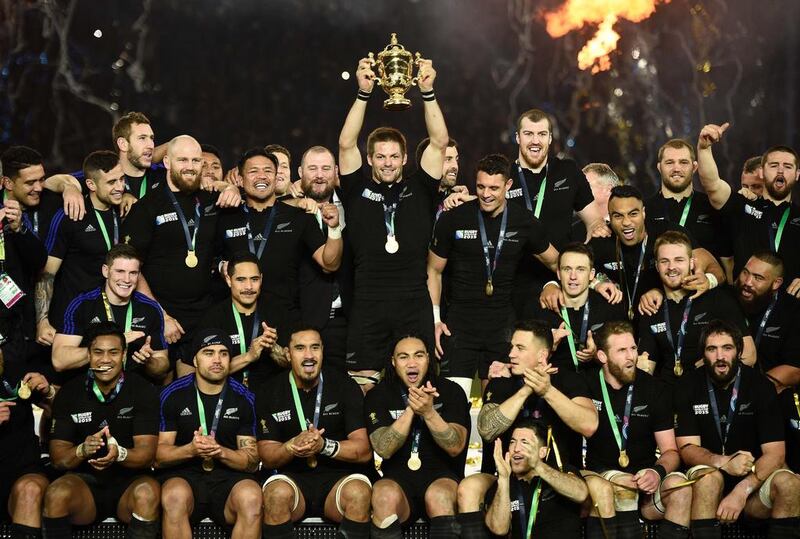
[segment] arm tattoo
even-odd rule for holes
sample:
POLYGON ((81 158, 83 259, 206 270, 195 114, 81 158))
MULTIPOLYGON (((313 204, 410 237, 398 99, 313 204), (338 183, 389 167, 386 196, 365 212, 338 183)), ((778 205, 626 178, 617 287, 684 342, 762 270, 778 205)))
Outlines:
POLYGON ((449 425, 444 431, 435 431, 431 430, 430 432, 434 440, 442 449, 449 450, 457 447, 463 443, 461 437, 456 429, 449 425))
POLYGON ((507 430, 512 424, 514 420, 505 417, 499 408, 499 404, 493 403, 485 405, 479 414, 478 421, 478 430, 483 439, 488 441, 492 441, 507 430))
POLYGON ((247 465, 245 471, 252 472, 258 469, 259 460, 256 448, 256 443, 254 439, 249 437, 244 437, 238 440, 238 448, 244 452, 247 458, 247 465))
POLYGON ((370 435, 370 440, 376 452, 383 458, 390 458, 405 442, 407 438, 390 427, 381 427, 370 435))
POLYGON ((46 318, 47 318, 51 301, 53 294, 54 281, 55 275, 45 271, 41 276, 40 280, 36 283, 35 290, 35 303, 36 321, 38 322, 46 318))

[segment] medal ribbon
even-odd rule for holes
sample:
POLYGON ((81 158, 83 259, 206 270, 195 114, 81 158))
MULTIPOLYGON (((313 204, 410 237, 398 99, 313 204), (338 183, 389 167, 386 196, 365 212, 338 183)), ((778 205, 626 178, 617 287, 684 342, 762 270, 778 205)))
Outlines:
POLYGON ((147 175, 146 172, 142 178, 142 181, 140 185, 139 194, 139 199, 140 199, 146 194, 147 188, 147 175))
MULTIPOLYGON (((419 427, 418 417, 416 415, 412 422, 414 426, 413 430, 411 434, 412 440, 411 455, 419 455, 419 445, 421 434, 421 430, 419 427)), ((408 407, 408 397, 406 393, 402 393, 401 395, 405 406, 408 407)))
POLYGON ((9 383, 5 380, 3 380, 3 385, 5 389, 8 394, 13 395, 8 398, 0 398, 0 402, 14 401, 18 399, 18 392, 20 385, 18 384, 16 388, 12 388, 9 383))
POLYGON ((214 436, 218 427, 224 400, 228 385, 227 382, 223 386, 222 390, 220 393, 216 404, 212 421, 211 430, 208 429, 206 419, 204 405, 199 390, 195 384, 198 413, 200 420, 200 425, 204 435, 214 436))
MULTIPOLYGON (((114 318, 110 303, 107 296, 104 290, 101 294, 106 314, 107 320, 111 322, 117 322, 114 318)), ((126 313, 126 318, 125 322, 124 331, 127 332, 131 331, 132 323, 132 302, 133 301, 129 300, 126 313)))
POLYGON ((187 250, 191 252, 195 252, 195 247, 198 231, 200 227, 200 213, 201 205, 199 200, 195 197, 195 223, 193 232, 191 235, 189 231, 189 226, 183 211, 171 189, 167 188, 166 190, 177 215, 181 223, 184 232, 187 250))
POLYGON ((247 225, 247 231, 248 243, 250 252, 255 255, 260 260, 261 258, 272 230, 272 225, 278 210, 274 205, 270 210, 269 216, 266 220, 265 226, 262 235, 262 240, 258 250, 256 250, 253 236, 249 210, 246 204, 243 207, 246 217, 247 225))
POLYGON ((771 247, 775 247, 774 248, 773 252, 777 253, 779 249, 782 238, 783 232, 791 210, 791 205, 789 205, 784 211, 781 219, 777 229, 777 233, 773 233, 772 227, 769 228, 770 241, 771 247))
MULTIPOLYGON (((574 335, 569 318, 566 306, 563 306, 561 312, 561 316, 568 331, 567 337, 571 355, 576 371, 578 370, 577 348, 576 345, 574 335)), ((579 341, 585 343, 588 330, 589 304, 588 297, 586 303, 584 304, 579 341)))
POLYGON ((688 198, 685 204, 679 221, 679 225, 684 227, 689 214, 692 202, 693 194, 688 197, 688 198))
POLYGON ((496 268, 501 252, 504 241, 508 218, 508 205, 506 202, 502 216, 500 229, 494 253, 494 259, 491 258, 489 252, 489 246, 484 219, 481 210, 478 208, 478 219, 480 235, 484 256, 486 273, 488 282, 492 282, 494 272, 496 268))
POLYGON ((87 386, 90 386, 92 391, 100 403, 107 403, 113 401, 118 395, 121 390, 124 380, 124 371, 120 373, 117 383, 113 391, 106 397, 96 384, 95 375, 93 371, 89 369, 88 373, 87 386))
MULTIPOLYGON (((232 302, 232 309, 239 338, 239 342, 240 354, 243 355, 247 352, 247 344, 245 340, 245 336, 240 314, 232 302)), ((257 338, 260 322, 257 310, 253 314, 253 325, 251 338, 251 342, 257 338)), ((242 374, 244 386, 248 386, 249 376, 249 369, 243 369, 242 374)))
POLYGON ((540 184, 537 196, 536 206, 535 210, 533 209, 529 191, 521 165, 517 164, 519 180, 522 188, 526 206, 529 211, 533 211, 536 218, 540 218, 543 201, 545 197, 545 193, 549 163, 545 165, 544 176, 540 184))
POLYGON ((625 273, 624 261, 622 256, 619 237, 616 240, 616 252, 619 271, 620 275, 620 279, 624 284, 628 299, 629 307, 629 313, 633 308, 633 304, 639 281, 641 272, 643 265, 648 237, 646 234, 641 244, 641 250, 637 266, 634 283, 632 292, 629 288, 625 273))
POLYGON ((761 320, 756 334, 754 338, 756 349, 759 345, 765 329, 766 324, 770 315, 776 304, 778 299, 778 293, 776 292, 773 297, 761 320))
POLYGON ((625 403, 625 407, 622 420, 622 430, 619 429, 611 404, 605 379, 604 380, 603 370, 598 371, 604 404, 612 431, 620 452, 625 451, 628 437, 627 433, 630 420, 630 413, 632 404, 633 388, 633 383, 629 384, 625 403))
POLYGON ((308 420, 305 416, 300 399, 299 393, 297 387, 292 371, 290 370, 288 374, 294 403, 300 426, 301 432, 307 430, 309 425, 312 424, 316 427, 318 427, 320 414, 323 388, 323 375, 320 373, 317 387, 314 412, 313 423, 308 420))
POLYGON ((100 212, 95 209, 94 212, 101 232, 108 250, 110 250, 112 246, 119 243, 119 225, 117 216, 113 209, 110 209, 113 223, 113 245, 106 228, 104 221, 100 212))
POLYGON ((687 324, 693 300, 690 296, 685 305, 677 335, 677 346, 673 340, 667 298, 664 299, 664 317, 666 329, 666 337, 673 351, 675 364, 681 363, 681 355, 687 331, 687 324))
POLYGON ((736 405, 738 398, 739 388, 741 380, 741 367, 738 367, 729 405, 729 411, 724 428, 722 426, 720 417, 714 388, 709 376, 706 374, 706 379, 709 399, 709 403, 711 407, 715 424, 722 446, 722 454, 725 455, 725 446, 730 428, 733 422, 736 412, 736 405))

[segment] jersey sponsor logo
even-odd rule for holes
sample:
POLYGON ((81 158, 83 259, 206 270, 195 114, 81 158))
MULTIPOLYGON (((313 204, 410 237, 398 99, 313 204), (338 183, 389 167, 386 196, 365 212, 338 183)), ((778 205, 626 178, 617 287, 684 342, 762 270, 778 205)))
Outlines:
POLYGON ((238 415, 236 415, 238 412, 238 407, 234 407, 230 408, 227 408, 223 416, 223 418, 228 419, 239 419, 238 415))
POLYGON ((781 335, 775 334, 781 330, 781 326, 769 326, 765 328, 764 335, 770 338, 780 338, 780 336, 781 335))
POLYGON ((521 197, 523 196, 523 191, 521 187, 515 189, 511 189, 506 192, 506 198, 509 199, 521 197))
POLYGON ((188 226, 193 227, 195 226, 195 222, 193 218, 190 218, 187 223, 188 226))
POLYGON ((800 217, 797 217, 790 220, 789 223, 794 226, 800 226, 800 217))
POLYGON ((273 418, 276 422, 286 422, 291 420, 291 410, 286 410, 271 414, 273 418))
POLYGON ((569 190, 570 186, 567 182, 567 178, 558 181, 554 183, 554 187, 553 191, 560 191, 569 190))
POLYGON ((368 416, 369 419, 372 424, 377 424, 378 421, 377 416, 375 412, 370 412, 368 416))
POLYGON ((694 414, 697 415, 708 415, 709 413, 709 405, 707 404, 697 404, 693 405, 694 414))
POLYGON ((455 240, 473 240, 477 239, 478 234, 478 230, 455 230, 455 240))
POLYGON ((156 182, 151 185, 151 189, 156 189, 160 184, 160 182, 156 182))
POLYGON ((633 408, 633 412, 636 413, 640 413, 647 409, 648 407, 649 406, 645 404, 645 405, 636 406, 633 408))
POLYGON ((325 406, 324 408, 324 412, 328 413, 333 411, 337 408, 339 403, 337 402, 338 403, 333 403, 325 406))
POLYGON ((662 221, 666 220, 666 217, 662 216, 657 216, 652 218, 654 222, 655 221, 662 221))
POLYGON ((711 216, 708 214, 699 214, 696 219, 696 223, 701 224, 711 224, 711 216))
POLYGON ((99 316, 95 316, 90 322, 91 323, 97 323, 101 322, 101 318, 100 320, 99 316))
POLYGON ((286 223, 281 223, 277 225, 276 224, 275 231, 276 233, 281 232, 291 232, 294 230, 291 228, 286 228, 292 223, 290 222, 284 222, 286 223))
POLYGON ((187 407, 186 407, 181 411, 180 416, 182 417, 191 416, 193 415, 191 410, 187 407))
POLYGON ((619 270, 619 263, 615 261, 613 262, 609 262, 604 264, 603 267, 609 270, 615 271, 619 270))
POLYGON ((229 229, 225 229, 225 238, 233 238, 246 236, 247 232, 247 226, 229 229))
POLYGON ((374 192, 368 188, 365 188, 362 192, 362 197, 375 202, 383 202, 384 198, 382 194, 374 192))
POLYGON ((443 405, 443 403, 439 402, 441 403, 434 404, 433 408, 436 410, 440 410, 443 405))
POLYGON ((654 324, 650 325, 651 332, 655 334, 658 333, 665 333, 666 331, 666 323, 662 322, 654 324))
POLYGON ((793 429, 796 430, 800 431, 800 420, 794 419, 790 419, 790 424, 793 429))
POLYGON ((216 339, 218 337, 215 335, 211 335, 206 337, 203 339, 203 344, 206 344, 212 340, 216 339))
POLYGON ((520 507, 519 506, 519 501, 520 500, 516 499, 515 500, 511 500, 510 505, 510 511, 514 512, 515 511, 519 511, 520 507))
POLYGON ((79 424, 83 424, 92 422, 92 412, 79 412, 81 413, 71 414, 71 417, 74 423, 79 424))
POLYGON ((260 421, 261 429, 262 434, 267 434, 269 433, 269 429, 268 427, 265 419, 261 419, 260 421))
POLYGON ((84 231, 87 233, 91 233, 96 232, 96 230, 91 223, 85 229, 84 231))
POLYGON ((176 212, 169 212, 169 213, 158 215, 155 220, 157 226, 170 222, 174 222, 178 221, 178 218, 176 212))
POLYGON ((140 324, 145 321, 145 317, 134 317, 133 319, 132 317, 131 324, 133 325, 140 324))
POLYGON ((511 231, 506 233, 505 238, 506 240, 510 240, 510 239, 515 237, 518 233, 518 231, 511 231))
POLYGON ((601 412, 603 407, 603 403, 601 400, 593 399, 592 400, 592 401, 595 407, 598 412, 601 412))
POLYGON ((231 340, 232 344, 237 345, 241 344, 240 343, 240 338, 238 332, 237 334, 233 334, 229 335, 229 336, 231 340))
POLYGON ((117 419, 132 419, 133 415, 130 415, 134 408, 135 407, 122 407, 118 412, 117 419))
POLYGON ((413 196, 413 192, 408 192, 404 189, 401 193, 399 197, 401 199, 409 198, 409 197, 413 196))
POLYGON ((696 324, 702 322, 705 317, 708 313, 704 312, 702 313, 700 313, 694 316, 694 323, 696 324))
POLYGON ((595 332, 601 328, 603 327, 604 323, 600 323, 592 325, 591 324, 590 330, 594 332, 595 332))
POLYGON ((742 403, 739 408, 739 412, 741 413, 742 412, 748 411, 751 405, 751 403, 742 403))
POLYGON ((397 419, 404 413, 405 409, 400 409, 402 410, 390 410, 389 412, 391 417, 395 420, 397 419))
POLYGON ((758 210, 752 206, 748 204, 745 204, 744 209, 745 214, 750 215, 756 219, 761 219, 763 216, 763 211, 758 210))
POLYGON ((203 212, 204 216, 211 216, 216 214, 216 206, 213 204, 208 206, 204 207, 203 212))

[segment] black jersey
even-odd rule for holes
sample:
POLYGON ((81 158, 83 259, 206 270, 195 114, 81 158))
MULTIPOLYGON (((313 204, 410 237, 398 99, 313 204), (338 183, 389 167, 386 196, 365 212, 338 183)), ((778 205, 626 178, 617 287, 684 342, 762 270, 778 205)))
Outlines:
POLYGON ((229 260, 238 252, 250 252, 258 256, 263 277, 262 284, 262 293, 267 301, 280 303, 284 308, 299 309, 298 288, 298 272, 303 258, 310 258, 315 251, 325 243, 325 238, 315 217, 301 209, 278 201, 272 206, 261 212, 244 206, 222 210, 218 225, 217 240, 222 246, 221 250, 223 259, 229 260))
POLYGON ((144 172, 142 176, 136 176, 124 175, 126 192, 132 194, 138 199, 143 198, 147 193, 160 188, 163 183, 166 183, 166 178, 167 170, 160 164, 154 164, 144 172))
POLYGON ((58 210, 53 218, 46 241, 46 246, 49 256, 62 260, 60 268, 55 278, 53 296, 50 308, 50 323, 55 326, 62 317, 70 301, 83 291, 99 286, 104 280, 101 270, 110 247, 119 242, 121 221, 117 207, 102 211, 95 210, 89 197, 85 197, 86 212, 82 220, 73 221, 66 217, 63 209, 58 210))
MULTIPOLYGON (((656 450, 657 446, 654 433, 673 429, 673 413, 671 392, 668 386, 641 370, 637 370, 632 392, 626 449, 630 462, 627 467, 621 467, 618 461, 620 453, 612 428, 604 400, 600 380, 603 371, 587 372, 586 377, 590 390, 592 400, 599 413, 599 426, 594 435, 587 440, 586 468, 598 472, 609 470, 620 470, 634 474, 643 468, 652 467, 656 461, 656 450)), ((625 385, 616 390, 607 382, 606 385, 614 418, 621 436, 623 436, 623 420, 630 385, 625 385)))
POLYGON ((789 365, 796 368, 800 368, 800 300, 785 292, 779 291, 774 304, 770 310, 771 298, 762 307, 745 314, 749 328, 748 332, 754 339, 757 351, 758 363, 761 369, 766 372, 779 365, 789 365))
POLYGON ((785 201, 778 205, 768 200, 760 198, 752 201, 737 193, 732 193, 721 210, 728 227, 733 244, 734 267, 733 274, 738 275, 752 254, 761 250, 776 252, 781 256, 784 262, 784 288, 800 275, 800 251, 797 247, 800 242, 800 208, 796 204, 785 201), (784 222, 778 248, 775 247, 781 222, 784 222))
MULTIPOLYGON (((197 326, 198 331, 209 328, 220 329, 229 336, 234 348, 232 358, 247 351, 254 338, 260 336, 263 331, 262 322, 277 330, 279 344, 286 347, 290 334, 290 330, 273 307, 260 300, 255 312, 250 314, 239 313, 242 327, 242 335, 240 335, 233 310, 233 303, 229 298, 216 304, 204 314, 197 326)), ((230 375, 238 381, 243 382, 244 371, 247 370, 248 381, 247 385, 250 389, 256 387, 281 370, 271 358, 271 351, 267 349, 263 351, 259 359, 244 369, 230 375)), ((187 357, 189 364, 193 359, 187 357)))
MULTIPOLYGON (((201 425, 198 402, 198 394, 202 402, 207 428, 212 429, 215 410, 221 394, 207 395, 198 390, 195 381, 195 375, 191 374, 178 379, 162 390, 160 400, 159 431, 164 432, 176 432, 175 445, 181 446, 191 442, 195 432, 201 425)), ((219 445, 234 450, 238 450, 237 436, 255 437, 255 397, 249 390, 237 381, 228 378, 215 439, 219 445)), ((202 460, 199 456, 170 468, 201 470, 202 460)), ((228 469, 223 463, 217 461, 217 466, 228 469)))
MULTIPOLYGON (((25 206, 21 204, 23 224, 39 238, 44 242, 48 234, 51 221, 58 210, 63 208, 63 199, 61 194, 51 191, 47 189, 43 189, 40 195, 39 204, 32 206, 25 206)), ((0 201, 0 208, 5 207, 6 193, 4 190, 2 198, 0 201)))
MULTIPOLYGON (((566 308, 558 313, 536 305, 534 318, 547 322, 552 329, 557 329, 564 320, 562 311, 566 312, 573 335, 577 352, 584 348, 589 330, 594 336, 602 328, 605 322, 628 319, 623 303, 610 304, 601 294, 590 289, 587 300, 580 308, 566 308)), ((574 364, 567 338, 563 338, 551 356, 551 363, 560 368, 574 369, 574 364)), ((580 369, 594 367, 593 363, 578 363, 580 369)))
MULTIPOLYGON (((539 499, 536 520, 532 530, 532 537, 547 539, 564 539, 570 537, 580 537, 582 526, 580 515, 581 506, 558 493, 546 482, 542 480, 542 487, 539 499)), ((510 538, 515 539, 526 539, 528 520, 531 510, 533 496, 540 478, 534 477, 530 483, 518 478, 512 474, 509 483, 511 522, 510 538)), ((489 489, 485 496, 485 503, 487 507, 492 503, 497 491, 496 481, 489 489)), ((566 465, 563 471, 580 477, 578 469, 570 465, 566 465)))
POLYGON ((729 237, 720 212, 714 209, 705 193, 698 191, 693 191, 690 196, 679 201, 673 198, 665 198, 660 191, 652 197, 645 201, 648 222, 664 221, 684 227, 691 232, 697 242, 697 246, 704 248, 718 258, 732 256, 732 249, 729 237), (686 210, 686 218, 683 217, 686 210))
POLYGON ((368 175, 372 169, 363 167, 354 172, 340 177, 344 205, 347 216, 348 239, 352 247, 355 271, 355 298, 367 300, 393 300, 427 298, 427 250, 433 224, 432 208, 434 203, 438 182, 421 169, 393 184, 377 183, 368 175), (392 222, 399 250, 393 254, 386 252, 387 226, 392 227, 392 222), (389 210, 396 206, 393 220, 389 210))
MULTIPOLYGON (((403 445, 390 458, 382 460, 381 469, 385 477, 389 478, 403 475, 417 477, 435 477, 443 472, 448 472, 459 478, 463 477, 467 451, 466 444, 462 453, 455 457, 451 457, 436 443, 422 418, 415 417, 412 425, 412 429, 403 445), (414 471, 410 470, 407 463, 411 455, 414 433, 419 430, 419 457, 421 461, 421 469, 414 471)), ((408 389, 401 383, 393 379, 385 379, 366 394, 364 405, 367 428, 370 434, 382 427, 389 427, 407 409, 403 396, 408 389)), ((458 424, 466 428, 468 441, 471 424, 469 413, 469 403, 458 385, 445 378, 439 378, 431 381, 440 395, 434 399, 434 408, 445 422, 458 424)))
POLYGON ((786 438, 786 464, 796 473, 800 473, 800 388, 796 387, 784 389, 779 396, 779 403, 784 421, 786 438))
MULTIPOLYGON (((581 435, 569 428, 544 399, 533 393, 526 401, 518 416, 524 418, 530 417, 540 420, 552 428, 552 432, 560 450, 563 461, 577 466, 581 466, 581 435)), ((570 399, 581 397, 590 398, 589 390, 583 377, 567 369, 561 369, 551 376, 551 385, 570 399)), ((502 404, 523 386, 522 377, 513 376, 509 378, 495 378, 490 380, 483 394, 483 401, 484 405, 489 403, 502 404)), ((511 428, 502 435, 504 447, 508 447, 511 433, 511 428)), ((486 446, 484 451, 486 455, 486 446)))
POLYGON ((47 262, 47 254, 43 242, 30 230, 25 226, 21 226, 18 232, 13 232, 7 227, 3 227, 0 231, 4 245, 5 257, 1 265, 2 272, 18 286, 22 295, 17 294, 16 300, 8 307, 5 302, 0 302, 0 334, 3 338, 7 339, 13 336, 24 337, 34 341, 36 332, 35 325, 35 311, 33 302, 35 282, 47 262))
MULTIPOLYGON (((359 387, 352 379, 332 369, 324 369, 322 373, 322 390, 317 425, 318 429, 325 429, 324 437, 339 442, 346 440, 350 434, 365 427, 364 418, 363 395, 359 387)), ((293 376, 289 370, 271 377, 257 392, 258 439, 280 442, 285 442, 301 433, 300 425, 301 419, 295 407, 289 376, 293 376)), ((318 467, 310 468, 305 459, 295 458, 278 471, 304 474, 308 473, 332 471, 353 471, 361 466, 318 455, 318 467)), ((313 422, 315 417, 318 385, 307 391, 298 387, 298 393, 304 416, 307 421, 313 422)))
POLYGON ((676 436, 699 436, 703 447, 715 454, 731 455, 738 451, 749 451, 757 460, 761 455, 761 444, 785 440, 783 422, 774 385, 756 370, 741 364, 741 381, 735 404, 736 408, 731 419, 730 404, 735 382, 731 382, 726 389, 713 386, 721 428, 730 423, 726 442, 724 448, 717 426, 711 404, 705 369, 698 369, 675 387, 676 436))
POLYGON ((470 313, 510 309, 514 278, 519 262, 526 259, 529 264, 537 263, 530 256, 545 252, 549 245, 544 226, 528 211, 516 204, 506 204, 506 209, 495 217, 481 211, 478 200, 469 202, 442 214, 436 223, 430 248, 433 253, 448 260, 448 276, 451 293, 449 299, 450 312, 465 310, 470 313), (490 260, 493 266, 498 245, 502 248, 492 275, 493 295, 487 296, 485 290, 488 278, 480 227, 481 218, 484 224, 490 260), (499 238, 505 211, 507 211, 505 231, 501 246, 499 238))
POLYGON ((665 297, 657 314, 640 316, 639 325, 639 353, 648 352, 650 360, 655 361, 656 367, 655 376, 669 383, 676 383, 678 379, 674 373, 674 361, 679 345, 679 333, 685 312, 687 317, 685 335, 681 347, 680 360, 684 373, 695 369, 695 363, 704 356, 700 347, 699 338, 705 326, 711 321, 720 319, 733 323, 746 337, 749 332, 744 316, 728 288, 719 288, 708 291, 692 301, 689 307, 691 293, 688 293, 677 303, 665 297))
MULTIPOLYGON (((72 379, 63 386, 57 394, 53 406, 53 420, 51 428, 51 440, 62 440, 78 445, 107 426, 110 433, 122 447, 130 448, 134 446, 134 436, 151 435, 156 436, 158 432, 158 394, 156 389, 148 382, 134 373, 125 373, 119 392, 115 397, 102 403, 93 392, 93 380, 87 376, 72 379)), ((102 471, 97 471, 84 460, 75 471, 110 478, 136 475, 142 471, 114 465, 102 471)))
POLYGON ((7 471, 16 468, 23 469, 38 462, 41 454, 38 436, 34 429, 34 417, 31 400, 35 402, 42 397, 38 392, 34 393, 30 399, 23 399, 15 398, 19 384, 24 375, 24 363, 20 362, 13 364, 6 362, 4 371, 0 378, 0 400, 9 400, 14 402, 14 406, 10 408, 10 418, 0 425, 0 467, 7 471))
POLYGON ((186 220, 190 239, 195 231, 198 212, 200 225, 195 242, 197 264, 189 268, 186 263, 188 247, 184 228, 169 195, 169 187, 165 181, 160 188, 152 190, 140 201, 133 206, 122 227, 123 241, 135 247, 144 261, 142 271, 154 295, 169 314, 177 318, 186 331, 191 331, 204 310, 211 305, 210 288, 214 251, 214 240, 219 212, 216 204, 219 194, 199 190, 193 193, 173 192, 186 220))

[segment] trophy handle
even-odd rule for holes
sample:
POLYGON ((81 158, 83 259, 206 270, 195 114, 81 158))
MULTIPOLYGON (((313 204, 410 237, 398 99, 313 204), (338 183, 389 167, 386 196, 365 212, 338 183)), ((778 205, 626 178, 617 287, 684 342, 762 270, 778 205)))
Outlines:
MULTIPOLYGON (((417 68, 417 72, 419 69, 419 65, 421 58, 421 54, 418 52, 416 52, 413 60, 413 64, 418 67, 417 68)), ((413 86, 416 86, 418 82, 418 76, 416 76, 411 79, 411 83, 409 83, 413 86)))
MULTIPOLYGON (((376 63, 374 56, 375 55, 371 52, 368 53, 368 58, 371 62, 373 67, 376 63)), ((380 78, 376 76, 373 80, 375 84, 379 85, 377 86, 382 86, 382 82, 380 78)))

